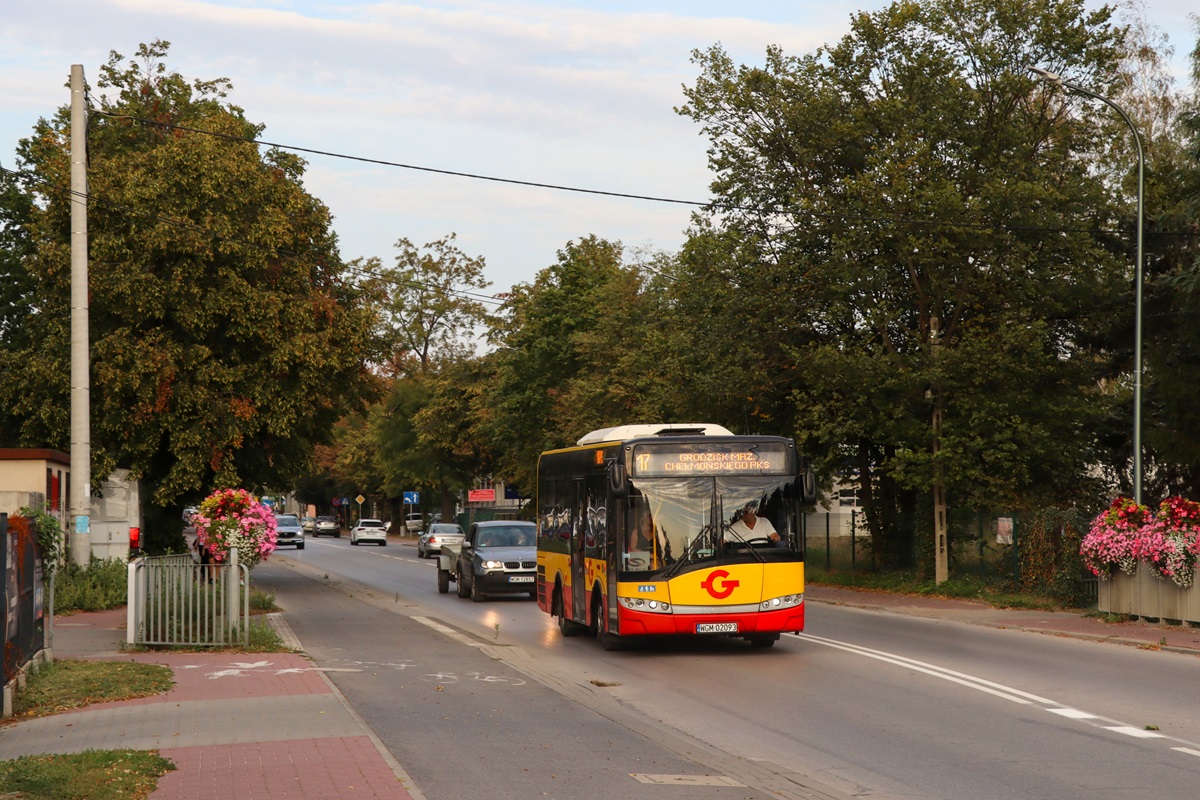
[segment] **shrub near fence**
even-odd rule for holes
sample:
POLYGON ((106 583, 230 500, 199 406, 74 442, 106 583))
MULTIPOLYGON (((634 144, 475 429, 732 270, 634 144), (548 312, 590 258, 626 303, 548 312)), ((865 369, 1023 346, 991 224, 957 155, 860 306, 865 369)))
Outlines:
MULTIPOLYGON (((950 577, 974 577, 1006 589, 1049 596, 1061 604, 1077 608, 1092 604, 1096 597, 1095 581, 1090 579, 1079 556, 1080 531, 1086 530, 1085 517, 1077 511, 1052 508, 1020 513, 975 512, 968 509, 951 510, 948 521, 950 577)), ((837 524, 837 514, 811 513, 805 519, 806 556, 809 572, 875 572, 904 570, 932 574, 932 538, 910 515, 895 515, 885 524, 888 552, 884 559, 875 555, 862 513, 856 512, 849 526, 837 524)))

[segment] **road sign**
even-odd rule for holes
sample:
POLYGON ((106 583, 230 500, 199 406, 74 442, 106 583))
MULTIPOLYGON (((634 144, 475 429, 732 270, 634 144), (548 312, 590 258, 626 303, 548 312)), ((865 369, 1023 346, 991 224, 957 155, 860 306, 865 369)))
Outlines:
POLYGON ((411 491, 407 491, 403 493, 403 502, 407 505, 419 505, 419 492, 411 491))
POLYGON ((356 502, 360 505, 364 502, 366 498, 360 494, 355 498, 356 502))

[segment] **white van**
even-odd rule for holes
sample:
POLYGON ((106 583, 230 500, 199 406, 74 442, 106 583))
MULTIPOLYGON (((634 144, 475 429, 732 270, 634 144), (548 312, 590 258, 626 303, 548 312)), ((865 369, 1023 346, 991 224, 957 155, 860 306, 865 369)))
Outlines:
POLYGON ((411 532, 420 532, 423 527, 423 515, 419 512, 414 512, 407 515, 405 522, 405 529, 411 532))

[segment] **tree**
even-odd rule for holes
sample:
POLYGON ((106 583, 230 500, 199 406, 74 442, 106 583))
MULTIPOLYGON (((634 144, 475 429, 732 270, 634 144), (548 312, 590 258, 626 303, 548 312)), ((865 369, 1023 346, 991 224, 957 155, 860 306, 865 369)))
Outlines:
MULTIPOLYGON (((1136 75, 1146 77, 1130 84, 1129 101, 1141 130, 1145 132, 1149 166, 1147 173, 1146 268, 1143 406, 1147 495, 1163 497, 1174 495, 1194 497, 1200 494, 1200 396, 1194 376, 1200 368, 1200 102, 1194 94, 1186 100, 1171 91, 1169 75, 1151 43, 1154 37, 1143 31, 1143 46, 1133 49, 1141 57, 1136 75), (1144 112, 1147 108, 1157 112, 1157 119, 1144 112)), ((1196 27, 1198 42, 1191 55, 1192 88, 1200 87, 1200 24, 1196 27)))
POLYGON ((587 374, 587 361, 580 349, 580 336, 596 330, 609 312, 604 296, 605 288, 622 274, 622 245, 590 236, 568 243, 558 254, 556 263, 540 271, 532 284, 516 285, 502 310, 506 315, 494 324, 490 337, 496 347, 494 389, 484 402, 482 430, 497 457, 497 472, 527 490, 534 485, 538 455, 545 450, 572 443, 587 430, 567 428, 563 422, 572 415, 563 397, 572 379, 587 374))
MULTIPOLYGON (((226 79, 188 82, 163 64, 170 44, 159 41, 139 47, 135 61, 113 52, 101 71, 89 126, 89 211, 93 475, 104 476, 120 463, 149 482, 151 504, 172 510, 214 488, 242 486, 253 489, 286 487, 308 467, 314 443, 326 440, 333 424, 371 389, 363 363, 373 321, 361 289, 344 279, 328 209, 302 189, 304 161, 274 148, 261 153, 253 140, 262 129, 224 99, 231 87, 226 79)), ((69 290, 68 111, 63 108, 52 120, 41 120, 19 149, 20 169, 33 179, 38 203, 29 227, 36 254, 27 261, 39 304, 26 322, 30 342, 7 362, 26 364, 19 384, 2 387, 0 400, 21 423, 21 443, 63 447, 67 439, 65 368, 69 290)))
POLYGON ((391 371, 395 374, 413 374, 427 371, 437 364, 470 355, 475 331, 488 323, 488 310, 477 291, 485 289, 492 284, 483 278, 484 259, 466 255, 455 244, 456 234, 452 233, 445 238, 426 244, 423 252, 404 237, 397 241, 396 267, 382 272, 382 284, 388 296, 385 312, 386 340, 391 346, 391 371))
POLYGON ((1028 65, 1043 65, 1103 88, 1113 83, 1122 52, 1122 32, 1109 23, 1110 9, 1086 12, 1079 0, 937 0, 927 3, 897 2, 875 13, 855 15, 845 39, 808 57, 789 57, 770 47, 763 67, 736 67, 719 46, 694 54, 701 73, 679 112, 699 122, 710 139, 714 226, 745 244, 730 272, 728 306, 749 307, 751 298, 770 298, 787 333, 780 342, 794 377, 781 384, 796 407, 797 439, 830 469, 854 464, 864 491, 874 544, 883 547, 885 507, 873 506, 873 482, 880 477, 922 494, 943 479, 957 504, 998 509, 1076 496, 1087 466, 1099 459, 1094 429, 1106 416, 1108 400, 1095 389, 1110 355, 1096 349, 1114 309, 1124 301, 1119 247, 1105 225, 1113 218, 1114 196, 1092 166, 1105 141, 1098 123, 1064 118, 1027 76, 1028 65), (943 423, 934 431, 933 406, 942 409, 943 423))

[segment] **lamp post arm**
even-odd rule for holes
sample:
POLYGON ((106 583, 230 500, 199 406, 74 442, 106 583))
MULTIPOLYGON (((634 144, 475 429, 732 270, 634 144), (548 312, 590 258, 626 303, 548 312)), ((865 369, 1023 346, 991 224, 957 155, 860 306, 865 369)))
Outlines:
POLYGON ((1135 503, 1142 504, 1142 480, 1143 470, 1141 436, 1142 417, 1143 281, 1144 195, 1144 153, 1142 141, 1134 122, 1122 107, 1108 98, 1078 85, 1065 81, 1058 75, 1037 67, 1030 67, 1030 70, 1048 82, 1103 102, 1118 113, 1132 132, 1137 151, 1138 161, 1136 257, 1135 270, 1135 354, 1134 375, 1133 486, 1135 503))

